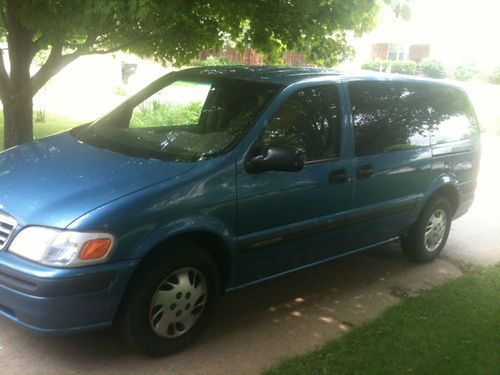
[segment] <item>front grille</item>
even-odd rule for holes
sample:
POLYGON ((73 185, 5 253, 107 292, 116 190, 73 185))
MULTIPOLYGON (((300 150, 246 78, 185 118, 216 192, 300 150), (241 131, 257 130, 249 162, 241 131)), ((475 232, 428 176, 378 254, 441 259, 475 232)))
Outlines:
POLYGON ((13 232, 17 225, 17 223, 15 219, 0 212, 0 251, 3 250, 10 238, 13 232))

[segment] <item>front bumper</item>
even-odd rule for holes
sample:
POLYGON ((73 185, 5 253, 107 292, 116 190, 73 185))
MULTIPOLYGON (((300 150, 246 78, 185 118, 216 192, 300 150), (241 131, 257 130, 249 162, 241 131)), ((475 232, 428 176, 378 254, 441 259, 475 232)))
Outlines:
POLYGON ((5 317, 31 330, 48 334, 61 334, 93 330, 111 325, 130 277, 139 260, 131 260, 84 267, 62 269, 47 267, 28 261, 3 250, 0 254, 0 315, 5 317))

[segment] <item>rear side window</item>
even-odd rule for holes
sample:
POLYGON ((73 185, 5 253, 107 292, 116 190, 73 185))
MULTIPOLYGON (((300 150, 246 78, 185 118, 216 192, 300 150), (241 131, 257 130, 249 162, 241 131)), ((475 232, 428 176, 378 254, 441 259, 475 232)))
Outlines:
POLYGON ((260 141, 261 146, 266 149, 273 145, 291 146, 296 147, 304 151, 307 161, 314 161, 335 158, 339 156, 339 123, 337 87, 327 85, 302 89, 291 95, 278 110, 274 115, 262 133, 260 141))
POLYGON ((465 93, 453 87, 439 86, 428 86, 429 113, 431 120, 429 124, 429 128, 431 137, 431 144, 441 144, 469 139, 479 134, 479 127, 472 107, 465 93))
POLYGON ((391 82, 357 81, 348 84, 353 118, 355 139, 355 151, 357 156, 361 156, 412 149, 430 145, 428 129, 429 117, 429 108, 425 90, 423 85, 399 82, 391 82))

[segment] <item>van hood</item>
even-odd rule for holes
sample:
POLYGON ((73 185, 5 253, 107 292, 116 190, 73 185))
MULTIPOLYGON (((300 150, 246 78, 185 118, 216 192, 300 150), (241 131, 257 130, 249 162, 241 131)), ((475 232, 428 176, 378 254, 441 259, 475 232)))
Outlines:
POLYGON ((196 163, 182 163, 132 157, 86 144, 73 137, 68 131, 60 134, 18 146, 0 153, 0 210, 15 218, 20 226, 31 225, 39 225, 62 228, 67 227, 70 223, 89 211, 128 194, 158 183, 180 176, 193 168, 196 163))

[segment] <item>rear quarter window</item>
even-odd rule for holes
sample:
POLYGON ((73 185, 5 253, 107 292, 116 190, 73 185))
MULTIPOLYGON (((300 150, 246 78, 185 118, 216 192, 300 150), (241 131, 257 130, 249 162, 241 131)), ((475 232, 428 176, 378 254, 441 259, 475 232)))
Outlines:
POLYGON ((475 114, 471 104, 466 94, 462 91, 454 87, 440 86, 428 86, 429 115, 430 117, 429 128, 432 145, 436 145, 466 140, 478 136, 479 132, 479 128, 475 114))
POLYGON ((429 120, 429 107, 424 86, 412 83, 388 81, 356 81, 348 84, 354 128, 355 142, 355 151, 357 156, 361 156, 413 149, 430 145, 428 128, 429 120))

